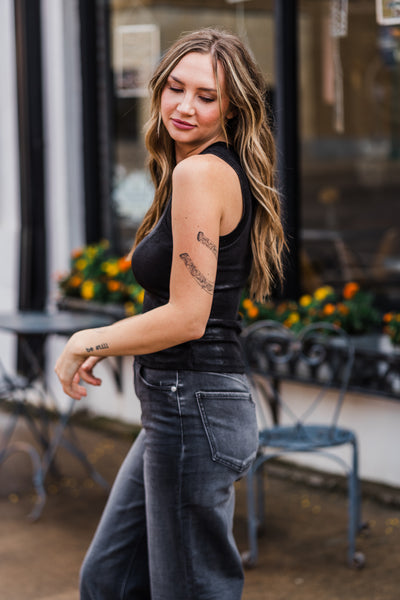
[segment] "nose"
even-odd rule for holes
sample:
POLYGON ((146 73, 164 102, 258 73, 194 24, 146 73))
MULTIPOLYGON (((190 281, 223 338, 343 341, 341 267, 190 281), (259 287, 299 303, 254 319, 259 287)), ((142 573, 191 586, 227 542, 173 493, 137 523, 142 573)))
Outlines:
POLYGON ((186 94, 185 95, 181 100, 177 107, 179 111, 180 112, 184 114, 193 115, 194 113, 194 108, 192 103, 192 99, 186 94))

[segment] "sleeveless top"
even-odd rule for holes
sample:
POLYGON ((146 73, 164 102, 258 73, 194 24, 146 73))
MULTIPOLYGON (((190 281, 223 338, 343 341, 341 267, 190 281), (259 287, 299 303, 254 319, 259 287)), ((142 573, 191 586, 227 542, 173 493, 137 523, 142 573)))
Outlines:
MULTIPOLYGON (((239 158, 235 152, 223 142, 216 142, 205 149, 201 154, 214 154, 230 165, 238 175, 242 192, 243 208, 241 220, 233 231, 219 238, 219 249, 217 271, 211 312, 204 335, 199 339, 189 341, 161 351, 136 356, 134 360, 143 366, 169 370, 188 370, 218 372, 244 372, 244 362, 239 338, 241 327, 238 313, 241 295, 250 273, 252 257, 250 240, 254 201, 247 178, 240 164, 239 158)), ((137 282, 145 289, 143 313, 167 303, 169 299, 169 284, 172 260, 171 197, 167 205, 159 221, 146 237, 137 245, 132 257, 132 269, 137 282)))

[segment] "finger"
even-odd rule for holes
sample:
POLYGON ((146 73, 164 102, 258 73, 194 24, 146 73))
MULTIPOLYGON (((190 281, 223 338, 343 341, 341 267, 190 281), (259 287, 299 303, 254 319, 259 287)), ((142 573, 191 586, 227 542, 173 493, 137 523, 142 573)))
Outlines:
POLYGON ((80 371, 80 376, 82 380, 89 384, 97 386, 101 385, 102 381, 100 378, 94 376, 92 373, 84 371, 80 371))
POLYGON ((87 391, 85 387, 81 385, 72 383, 68 384, 66 383, 62 385, 62 386, 64 393, 70 397, 76 400, 80 400, 82 397, 86 397, 87 395, 87 391))

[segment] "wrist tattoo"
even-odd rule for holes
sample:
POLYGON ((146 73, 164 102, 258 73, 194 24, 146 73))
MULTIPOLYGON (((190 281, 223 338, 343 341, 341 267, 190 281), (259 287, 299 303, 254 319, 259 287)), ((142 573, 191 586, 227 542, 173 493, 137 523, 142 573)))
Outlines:
POLYGON ((110 346, 106 343, 103 343, 95 346, 96 350, 108 349, 109 347, 110 346))
POLYGON ((214 288, 214 284, 207 279, 199 270, 194 264, 189 254, 187 253, 183 253, 178 256, 182 259, 190 274, 202 289, 211 295, 213 294, 214 288))
POLYGON ((216 258, 218 253, 216 245, 207 237, 205 235, 202 231, 199 231, 197 235, 197 240, 209 249, 213 254, 216 258))
POLYGON ((89 352, 93 352, 94 348, 92 347, 87 347, 86 350, 86 352, 91 353, 89 352))

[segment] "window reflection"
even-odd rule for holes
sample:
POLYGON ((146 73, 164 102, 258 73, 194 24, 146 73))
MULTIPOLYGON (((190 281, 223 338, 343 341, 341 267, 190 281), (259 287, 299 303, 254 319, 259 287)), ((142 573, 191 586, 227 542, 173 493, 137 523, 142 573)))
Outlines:
POLYGON ((331 36, 332 7, 346 4, 333 0, 318 2, 302 0, 300 4, 300 97, 302 170, 302 186, 301 195, 303 288, 311 292, 320 282, 340 287, 346 281, 355 280, 376 293, 383 304, 396 302, 400 296, 400 164, 400 26, 381 26, 377 23, 374 0, 349 1, 347 34, 336 41, 331 36), (335 111, 339 110, 337 96, 337 85, 342 85, 343 129, 335 127, 335 111))
POLYGON ((123 252, 130 248, 137 228, 152 200, 153 194, 152 184, 145 166, 146 154, 144 143, 143 127, 148 117, 147 83, 154 66, 160 55, 182 32, 208 26, 224 28, 237 33, 247 40, 258 61, 271 88, 274 82, 273 1, 257 0, 238 1, 232 0, 177 0, 170 2, 143 0, 111 0, 111 41, 114 84, 114 175, 113 201, 118 233, 117 237, 123 252))

